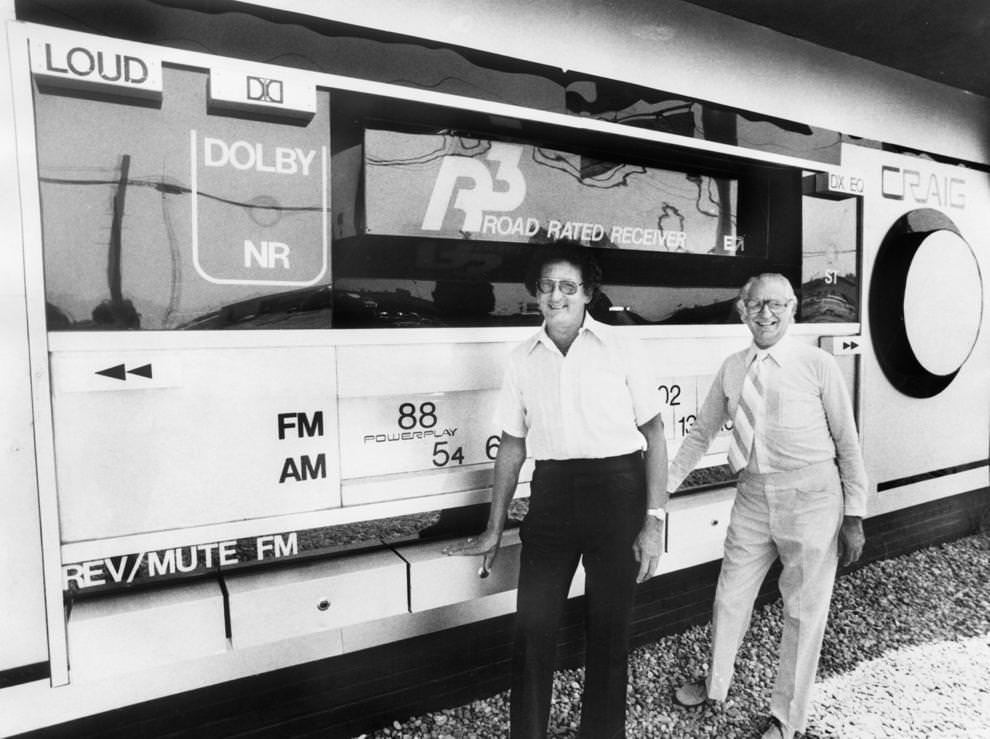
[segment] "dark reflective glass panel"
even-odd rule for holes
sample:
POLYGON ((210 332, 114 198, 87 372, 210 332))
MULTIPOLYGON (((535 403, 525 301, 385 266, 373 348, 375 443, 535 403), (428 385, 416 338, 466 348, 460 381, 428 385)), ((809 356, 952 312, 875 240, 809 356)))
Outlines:
POLYGON ((802 201, 802 279, 800 289, 799 319, 806 323, 859 322, 860 287, 859 280, 859 199, 854 197, 835 199, 804 197, 802 201))
POLYGON ((50 329, 131 329, 330 327, 329 300, 323 286, 329 281, 329 129, 328 94, 319 93, 317 113, 306 126, 238 118, 208 113, 207 73, 165 68, 163 103, 157 108, 39 92, 35 95, 46 289, 50 329))
POLYGON ((524 120, 496 119, 476 113, 350 93, 318 93, 317 113, 305 125, 211 114, 206 94, 208 73, 166 68, 163 103, 157 108, 37 92, 36 103, 49 329, 212 329, 528 325, 540 322, 534 300, 520 284, 535 244, 572 237, 595 250, 605 274, 604 292, 591 311, 603 320, 618 324, 734 323, 731 301, 746 276, 771 266, 791 274, 801 267, 793 236, 801 224, 799 174, 524 120), (403 120, 391 129, 368 125, 385 117, 403 120))
POLYGON ((570 239, 597 248, 735 256, 744 242, 736 234, 738 183, 737 179, 603 160, 597 157, 529 143, 473 138, 446 131, 428 135, 368 129, 365 142, 365 231, 378 234, 523 243, 570 239))
POLYGON ((335 198, 334 319, 335 327, 499 325, 526 325, 540 322, 535 300, 521 284, 535 245, 567 237, 593 248, 604 270, 605 285, 591 312, 609 324, 734 323, 731 303, 744 274, 766 261, 768 237, 765 224, 770 187, 753 171, 706 168, 653 166, 665 158, 680 161, 672 151, 638 142, 627 150, 591 135, 518 121, 494 121, 460 111, 421 110, 414 104, 384 106, 371 97, 339 95, 334 98, 336 151, 334 157, 335 198), (354 129, 362 116, 375 121, 386 115, 401 117, 405 131, 379 128, 354 129), (467 127, 498 130, 498 138, 433 126, 445 118, 467 127), (601 152, 609 147, 613 154, 635 153, 629 158, 605 159, 601 152), (748 202, 748 217, 739 217, 743 202, 748 202), (563 149, 564 142, 584 145, 579 149, 563 149))

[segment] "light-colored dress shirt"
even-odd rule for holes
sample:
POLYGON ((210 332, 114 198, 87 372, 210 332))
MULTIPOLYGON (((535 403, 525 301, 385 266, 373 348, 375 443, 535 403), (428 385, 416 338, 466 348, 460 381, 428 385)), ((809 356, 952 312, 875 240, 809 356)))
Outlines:
MULTIPOLYGON (((763 419, 756 427, 755 452, 747 469, 763 473, 789 471, 833 459, 837 461, 844 497, 844 515, 865 516, 867 509, 867 479, 850 397, 835 359, 823 350, 785 337, 768 349, 763 368, 766 389, 763 419)), ((671 464, 668 477, 668 490, 674 491, 698 463, 724 424, 734 417, 746 370, 759 349, 754 344, 747 349, 730 355, 722 364, 692 427, 671 464)))
POLYGON ((612 457, 646 449, 646 440, 638 428, 654 418, 662 409, 662 399, 646 358, 637 340, 620 334, 614 327, 598 322, 586 313, 582 328, 564 356, 543 329, 514 349, 509 359, 498 401, 495 418, 499 428, 510 435, 526 438, 527 454, 538 460, 612 457))

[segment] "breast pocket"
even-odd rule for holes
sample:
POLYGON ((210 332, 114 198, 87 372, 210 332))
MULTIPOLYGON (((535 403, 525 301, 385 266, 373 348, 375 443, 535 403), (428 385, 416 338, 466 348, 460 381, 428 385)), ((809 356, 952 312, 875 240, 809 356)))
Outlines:
POLYGON ((771 403, 772 416, 780 427, 793 429, 820 426, 823 414, 821 402, 817 395, 793 393, 775 393, 776 397, 771 403))

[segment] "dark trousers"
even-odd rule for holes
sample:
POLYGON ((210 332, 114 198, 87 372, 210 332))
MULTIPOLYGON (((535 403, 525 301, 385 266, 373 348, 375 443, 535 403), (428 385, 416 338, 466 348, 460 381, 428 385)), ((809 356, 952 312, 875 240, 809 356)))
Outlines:
POLYGON ((520 532, 522 542, 511 691, 511 735, 513 739, 541 739, 546 736, 556 656, 556 633, 571 581, 579 560, 583 560, 586 577, 586 662, 580 736, 589 739, 624 738, 627 676, 629 623, 638 568, 632 547, 644 520, 646 503, 645 474, 641 453, 603 459, 537 462, 531 486, 530 506, 520 532))

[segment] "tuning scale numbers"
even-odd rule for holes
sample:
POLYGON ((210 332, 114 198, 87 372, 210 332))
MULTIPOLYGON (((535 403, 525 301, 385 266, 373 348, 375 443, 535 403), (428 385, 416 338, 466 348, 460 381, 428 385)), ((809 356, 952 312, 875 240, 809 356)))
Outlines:
MULTIPOLYGON (((497 456, 501 438, 492 423, 498 390, 490 389, 414 395, 341 398, 339 406, 341 437, 341 472, 345 479, 421 471, 457 469, 473 465, 490 464, 497 456)), ((669 453, 674 453, 695 423, 699 405, 708 390, 712 377, 686 376, 661 378, 657 383, 669 453)))
POLYGON ((375 397, 342 399, 340 404, 341 450, 342 473, 345 478, 364 477, 428 470, 451 469, 480 464, 490 464, 497 453, 499 437, 494 435, 491 423, 496 393, 495 389, 405 396, 375 397))
POLYGON ((662 415, 664 422, 666 438, 670 441, 678 442, 688 434, 696 417, 698 402, 698 385, 697 378, 691 377, 682 377, 678 378, 666 378, 657 386, 663 406, 662 415))
MULTIPOLYGON (((665 435, 668 442, 668 454, 675 454, 683 440, 690 432, 696 420, 699 409, 707 395, 715 376, 685 376, 681 377, 662 378, 659 382, 658 390, 663 407, 661 412, 665 427, 665 435)), ((710 448, 710 452, 719 453, 732 431, 732 422, 728 421, 720 428, 718 436, 710 448)))

